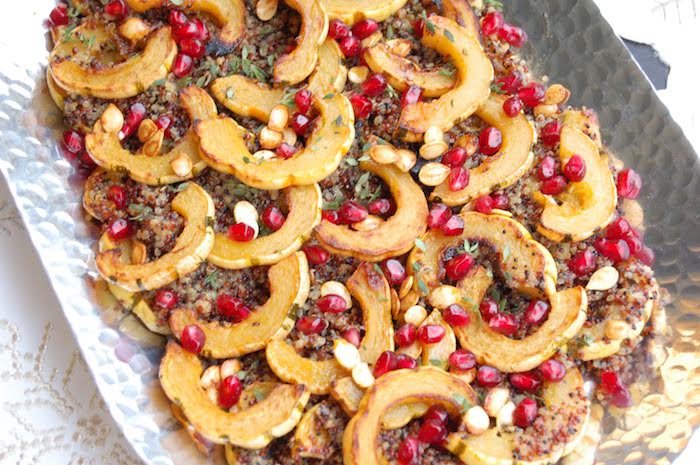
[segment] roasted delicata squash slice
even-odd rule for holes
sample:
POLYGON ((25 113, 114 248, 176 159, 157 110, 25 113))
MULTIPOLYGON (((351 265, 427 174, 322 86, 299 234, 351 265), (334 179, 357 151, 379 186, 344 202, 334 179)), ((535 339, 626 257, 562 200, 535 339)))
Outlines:
POLYGON ((322 427, 323 421, 321 415, 321 411, 326 407, 327 401, 323 401, 315 405, 304 413, 295 430, 292 451, 293 457, 310 458, 324 460, 330 459, 334 451, 333 444, 334 438, 330 435, 329 431, 322 427))
POLYGON ((67 95, 67 93, 57 85, 52 75, 51 76, 50 68, 47 67, 46 74, 46 79, 47 87, 50 96, 54 102, 57 107, 61 110, 65 109, 64 108, 65 99, 67 95))
POLYGON ((177 52, 177 47, 171 36, 171 29, 166 26, 155 31, 150 35, 142 52, 129 58, 125 61, 107 66, 89 67, 67 59, 59 58, 52 54, 49 65, 53 77, 57 85, 65 91, 72 94, 87 95, 107 99, 120 99, 132 97, 146 90, 157 80, 165 78, 177 52))
POLYGON ((403 7, 407 0, 320 0, 320 2, 331 19, 339 19, 347 24, 352 25, 356 22, 365 19, 373 19, 377 21, 383 21, 403 7))
POLYGON ((487 158, 479 165, 470 170, 470 180, 468 186, 458 191, 450 191, 448 181, 437 186, 430 196, 432 200, 439 200, 449 206, 455 206, 464 204, 481 196, 509 186, 515 183, 531 168, 534 158, 531 150, 536 138, 536 133, 534 128, 524 115, 520 114, 513 118, 507 116, 503 111, 504 96, 492 94, 489 99, 474 113, 489 125, 500 129, 502 136, 502 146, 498 153, 487 158))
POLYGON ((341 407, 346 414, 351 417, 356 414, 365 391, 354 382, 351 376, 346 376, 332 381, 329 394, 341 407))
MULTIPOLYGON (((222 43, 229 45, 235 45, 241 38, 245 30, 245 7, 242 0, 185 0, 178 3, 178 7, 188 11, 205 13, 211 16, 217 22, 220 27, 218 38, 222 43)), ((171 0, 125 0, 130 8, 139 13, 142 13, 151 9, 172 6, 171 0)))
POLYGON ((378 379, 361 400, 359 412, 348 423, 343 436, 343 459, 345 465, 376 465, 387 462, 381 454, 379 439, 382 428, 382 419, 389 410, 397 406, 418 402, 425 404, 442 406, 454 417, 458 417, 465 403, 478 406, 478 398, 468 383, 440 369, 433 367, 423 367, 413 370, 403 369, 387 373, 378 379))
MULTIPOLYGON (((394 349, 393 327, 390 304, 390 289, 388 283, 382 274, 377 273, 369 263, 362 263, 347 281, 347 288, 358 303, 362 311, 365 333, 359 348, 362 361, 373 364, 382 352, 394 349)), ((286 382, 306 385, 312 394, 327 394, 331 387, 332 382, 347 375, 347 371, 340 366, 335 359, 316 361, 299 355, 290 344, 282 340, 275 340, 268 344, 266 350, 266 358, 271 369, 279 378, 286 382)))
MULTIPOLYGON (((197 136, 191 128, 169 152, 158 156, 150 156, 143 154, 134 154, 122 147, 117 133, 98 131, 87 134, 85 140, 86 148, 92 159, 100 166, 113 171, 126 172, 133 180, 151 185, 159 185, 175 183, 191 178, 208 166, 201 159, 199 153, 199 141, 197 136), (187 155, 192 163, 192 170, 187 175, 181 176, 175 173, 171 165, 174 159, 183 155, 187 155)), ((180 91, 179 99, 181 105, 187 112, 192 121, 213 118, 217 113, 216 104, 207 92, 195 86, 190 86, 180 91)))
POLYGON ((343 63, 344 57, 336 41, 328 37, 318 49, 318 61, 315 69, 309 78, 308 83, 308 89, 312 94, 323 96, 330 92, 342 92, 345 86, 348 72, 343 63))
POLYGON ((571 368, 562 382, 545 384, 542 395, 545 406, 540 412, 541 419, 546 423, 542 428, 529 427, 525 429, 509 427, 493 427, 480 435, 469 435, 465 433, 454 433, 449 435, 445 447, 467 465, 542 465, 556 463, 564 454, 572 452, 583 436, 590 413, 590 404, 585 395, 582 375, 576 368, 571 368))
MULTIPOLYGON (((468 31, 475 37, 481 41, 481 30, 478 16, 475 13, 470 3, 466 0, 442 0, 441 4, 442 8, 442 15, 454 21, 468 31)), ((474 8, 481 8, 481 6, 474 6, 474 8)))
POLYGON ((195 122, 195 130, 200 139, 200 154, 207 164, 220 171, 234 175, 244 183, 254 188, 270 190, 280 189, 294 185, 307 185, 320 181, 335 171, 352 144, 354 137, 354 115, 352 107, 347 98, 340 94, 330 94, 323 97, 314 96, 313 102, 320 115, 320 123, 307 139, 305 148, 289 159, 270 159, 258 164, 246 145, 247 132, 231 118, 218 118, 195 122))
POLYGON ((172 209, 184 218, 186 223, 172 250, 153 261, 140 264, 126 264, 121 262, 119 249, 106 250, 96 255, 96 264, 98 270, 105 280, 126 290, 135 292, 155 289, 164 286, 193 271, 204 261, 211 250, 214 242, 214 233, 212 225, 214 221, 214 204, 208 193, 198 185, 190 182, 185 189, 173 199, 172 209))
POLYGON ((441 326, 446 330, 445 335, 439 342, 430 344, 421 343, 422 347, 422 364, 440 367, 446 371, 449 366, 449 357, 456 349, 456 341, 455 334, 451 326, 446 323, 438 309, 434 309, 421 325, 437 325, 441 326))
POLYGON ((236 357, 260 350, 273 340, 285 338, 293 328, 297 308, 305 302, 308 296, 310 285, 308 266, 304 253, 297 252, 269 268, 268 273, 270 297, 264 304, 253 311, 248 318, 238 323, 207 322, 199 320, 195 311, 182 309, 174 310, 170 317, 170 326, 175 336, 179 338, 184 328, 191 324, 197 324, 207 337, 201 353, 205 356, 218 359, 236 357))
POLYGON ((178 343, 169 342, 160 366, 159 375, 162 387, 169 399, 180 407, 188 422, 192 424, 198 433, 209 440, 218 444, 230 444, 241 447, 253 449, 263 448, 275 438, 283 436, 291 431, 299 421, 310 395, 305 386, 279 384, 265 399, 250 407, 233 413, 227 412, 212 402, 200 384, 200 380, 203 370, 201 362, 197 356, 184 350, 178 343))
POLYGON ((571 126, 564 125, 561 131, 559 156, 563 167, 574 154, 582 157, 586 165, 586 176, 579 182, 571 182, 564 191, 555 198, 537 191, 534 198, 544 205, 537 229, 541 234, 553 241, 569 240, 574 242, 587 239, 601 229, 605 228, 614 218, 617 205, 617 195, 615 181, 606 161, 600 154, 595 144, 587 135, 571 126))
POLYGON ((387 258, 404 254, 412 248, 417 237, 424 233, 427 227, 428 206, 421 188, 417 185, 409 173, 404 173, 394 165, 382 165, 370 160, 360 162, 360 168, 378 176, 386 183, 396 204, 396 213, 373 229, 368 231, 357 231, 343 225, 336 225, 324 219, 316 229, 316 237, 327 249, 337 254, 356 257, 362 260, 376 262, 387 258))
POLYGON ((457 82, 453 88, 438 98, 428 102, 419 102, 407 105, 402 111, 399 123, 400 131, 407 140, 417 140, 432 126, 436 126, 446 132, 460 121, 469 117, 486 101, 490 94, 490 86, 493 76, 493 67, 477 39, 452 20, 436 15, 431 15, 427 21, 433 26, 425 28, 421 41, 424 45, 450 57, 456 69, 455 77, 457 82))
POLYGON ((289 213, 282 227, 276 231, 248 242, 241 242, 232 240, 225 234, 216 234, 214 246, 208 257, 210 262, 220 267, 230 269, 237 269, 260 265, 266 265, 276 263, 298 250, 311 234, 314 227, 321 221, 321 211, 323 200, 320 189, 317 184, 305 186, 298 186, 286 188, 283 192, 286 198, 289 213))

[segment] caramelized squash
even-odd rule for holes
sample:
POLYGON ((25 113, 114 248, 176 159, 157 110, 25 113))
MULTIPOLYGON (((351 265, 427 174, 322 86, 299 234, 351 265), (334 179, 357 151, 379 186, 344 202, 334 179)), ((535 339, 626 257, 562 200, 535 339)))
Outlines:
POLYGON ((364 19, 373 19, 377 21, 384 21, 403 7, 407 0, 321 0, 321 3, 328 15, 329 19, 339 19, 349 25, 352 25, 357 22, 364 19))
POLYGON ((309 78, 308 83, 308 90, 315 95, 324 96, 331 92, 342 92, 345 86, 347 77, 347 68, 343 65, 344 57, 336 41, 328 37, 318 49, 318 62, 315 69, 309 78))
POLYGON ((430 315, 426 319, 421 326, 428 325, 437 325, 442 326, 445 330, 445 336, 439 342, 430 344, 422 343, 422 364, 438 367, 446 371, 449 366, 449 357, 456 349, 456 341, 455 334, 451 326, 446 323, 438 309, 434 309, 430 315))
POLYGON ((305 412, 297 426, 295 431, 292 452, 292 456, 296 458, 310 458, 322 460, 330 459, 334 450, 332 446, 334 437, 333 439, 325 428, 319 428, 319 423, 324 420, 319 418, 321 409, 326 408, 326 402, 320 402, 305 412))

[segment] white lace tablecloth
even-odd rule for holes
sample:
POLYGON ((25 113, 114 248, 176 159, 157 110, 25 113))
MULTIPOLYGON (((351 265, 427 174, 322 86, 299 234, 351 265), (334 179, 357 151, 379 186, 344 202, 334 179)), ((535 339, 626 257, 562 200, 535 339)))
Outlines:
MULTIPOLYGON (((14 207, 4 181, 0 180, 0 293, 3 299, 0 308, 0 465, 115 465, 140 463, 107 411, 84 362, 14 207)), ((694 0, 597 0, 604 14, 619 34, 634 41, 653 44, 671 68, 667 89, 658 93, 700 153, 700 98, 697 89, 698 66, 696 58, 689 59, 688 50, 696 50, 700 40, 700 13, 694 0)), ((676 465, 697 465, 700 454, 700 437, 696 436, 676 465)))

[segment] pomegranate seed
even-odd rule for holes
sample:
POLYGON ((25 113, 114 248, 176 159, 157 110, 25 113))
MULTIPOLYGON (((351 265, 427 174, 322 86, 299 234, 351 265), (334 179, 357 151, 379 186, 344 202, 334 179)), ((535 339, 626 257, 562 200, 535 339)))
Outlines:
POLYGON ((447 434, 447 429, 445 425, 438 420, 431 419, 423 422, 418 432, 418 440, 424 443, 434 445, 440 445, 445 441, 447 434))
POLYGON ((343 39, 351 36, 352 33, 350 27, 346 25, 343 21, 336 19, 329 22, 328 36, 335 40, 343 39))
POLYGON ((434 420, 439 422, 443 424, 443 425, 447 425, 450 419, 449 414, 445 408, 439 405, 431 405, 422 418, 424 422, 425 421, 434 420))
POLYGON ((400 347, 408 346, 414 343, 416 339, 417 335, 417 330, 416 326, 410 323, 405 323, 397 329, 394 337, 396 345, 400 347))
POLYGON ((463 218, 458 215, 452 215, 448 220, 441 228, 442 233, 446 236, 456 236, 462 234, 464 230, 465 224, 463 218))
POLYGON ((210 33, 206 25, 203 20, 199 18, 192 19, 192 21, 196 27, 197 31, 197 38, 204 43, 208 42, 210 38, 210 33))
POLYGON ((174 308, 178 303, 179 299, 177 294, 169 290, 161 289, 156 292, 155 297, 155 302, 157 306, 170 310, 174 308))
POLYGON ((566 375, 567 370, 564 364, 559 361, 554 359, 551 359, 544 362, 540 365, 539 370, 542 376, 546 381, 551 382, 559 382, 563 380, 566 375))
POLYGON ((313 265, 318 265, 325 264, 330 258, 330 253, 321 247, 319 246, 310 245, 303 248, 303 250, 309 262, 313 265))
POLYGON ((297 152, 297 148, 283 141, 276 149, 276 153, 279 157, 284 159, 288 159, 294 156, 297 152))
POLYGON ((120 139, 124 139, 128 137, 135 132, 139 125, 143 120, 145 118, 146 110, 145 106, 141 103, 134 103, 126 113, 125 122, 120 133, 120 139))
POLYGON ((606 370, 601 373, 601 379, 600 388, 614 406, 621 408, 629 407, 632 403, 631 395, 628 389, 618 376, 618 374, 612 371, 606 370))
POLYGON ((618 392, 615 393, 610 396, 610 401, 615 407, 622 408, 627 408, 631 406, 633 402, 630 391, 627 387, 623 385, 618 392))
POLYGON ((184 327, 181 336, 180 341, 183 348, 189 352, 196 354, 199 354, 204 346, 206 337, 202 329, 197 324, 193 324, 184 327))
POLYGON ((617 179, 617 187, 619 197, 634 199, 637 198, 642 187, 642 180, 640 175, 632 169, 625 169, 618 174, 617 179))
POLYGON ((83 151, 84 147, 84 140, 82 135, 78 132, 74 130, 68 130, 63 133, 63 145, 70 153, 77 154, 83 151))
POLYGON ((248 242, 253 240, 255 235, 255 231, 252 227, 245 223, 237 223, 228 228, 228 235, 229 239, 239 242, 248 242))
POLYGON ((51 24, 55 26, 63 26, 69 24, 69 17, 67 5, 64 3, 59 3, 49 14, 51 24))
POLYGON ((458 281, 466 277, 471 270, 474 264, 474 260, 472 256, 468 254, 463 254, 455 257, 448 261, 445 268, 445 271, 448 278, 454 281, 458 281))
POLYGON ((580 156, 575 154, 569 159, 564 168, 564 174, 569 181, 574 182, 578 182, 582 181, 585 177, 586 173, 586 165, 584 159, 580 156))
POLYGON ((193 58, 187 55, 180 53, 176 56, 171 69, 173 73, 176 77, 181 78, 187 76, 192 71, 193 67, 193 58))
POLYGON ((630 250, 630 256, 637 256, 643 249, 644 245, 642 241, 638 238, 630 235, 631 236, 623 238, 623 239, 627 244, 630 250))
POLYGON ((643 246, 642 250, 636 254, 636 258, 637 258, 644 264, 648 266, 652 266, 655 261, 655 254, 653 250, 647 246, 643 246))
POLYGON ((353 224, 357 223, 366 219, 368 215, 368 210, 363 206, 354 201, 346 201, 338 210, 339 216, 343 223, 348 224, 353 224))
POLYGON ((379 199, 373 201, 368 204, 368 210, 370 214, 381 216, 389 214, 393 209, 392 202, 388 199, 383 198, 379 199))
POLYGON ((448 220, 452 215, 451 209, 445 205, 441 203, 436 203, 438 204, 433 204, 429 212, 428 219, 428 227, 431 229, 440 229, 448 220))
POLYGON ((482 33, 487 36, 497 33, 500 30, 504 23, 504 19, 502 13, 495 11, 496 12, 491 12, 485 15, 481 22, 482 33))
POLYGON ((241 380, 234 374, 223 379, 220 384, 218 392, 218 398, 219 404, 223 409, 228 410, 237 404, 243 391, 243 386, 241 380))
POLYGON ((457 327, 462 327, 467 326, 470 322, 470 317, 468 313, 460 305, 455 303, 448 306, 442 311, 442 315, 446 323, 452 326, 457 327))
POLYGON ((490 156, 496 154, 500 150, 502 143, 502 132, 495 127, 491 126, 482 130, 479 135, 479 151, 484 154, 490 156))
POLYGON ((417 38, 422 38, 424 34, 425 23, 423 19, 417 19, 412 23, 413 35, 417 38))
POLYGON ((448 184, 450 191, 454 192, 459 191, 467 187, 469 183, 470 178, 470 174, 469 170, 463 167, 458 167, 456 168, 452 168, 448 177, 448 184))
POLYGON ((301 136, 305 136, 310 126, 311 120, 305 115, 301 113, 297 112, 292 117, 291 125, 297 135, 301 136))
POLYGON ((532 108, 538 105, 543 102, 545 94, 545 90, 541 83, 532 82, 526 86, 520 88, 517 92, 518 96, 523 104, 528 108, 532 108))
POLYGON ((344 298, 338 295, 334 294, 328 294, 316 300, 316 306, 321 312, 326 313, 336 314, 344 312, 346 309, 346 302, 344 298))
POLYGON ((521 428, 526 428, 533 423, 537 416, 538 407, 536 402, 532 399, 524 397, 516 407, 513 413, 513 420, 515 425, 521 428))
POLYGON ((197 39, 191 38, 183 39, 179 44, 181 52, 194 58, 195 59, 201 58, 205 52, 205 48, 201 41, 197 39))
POLYGON ((491 329, 502 334, 507 335, 512 335, 518 330, 519 326, 517 321, 513 315, 502 313, 498 313, 490 319, 488 324, 491 329))
POLYGON ((322 213, 322 218, 332 223, 333 224, 341 224, 341 221, 338 214, 337 210, 323 210, 322 213))
POLYGON ((499 311, 499 307, 497 302, 489 297, 485 297, 482 301, 479 308, 483 320, 487 322, 492 318, 497 315, 499 311))
POLYGON ((263 212, 261 216, 261 220, 265 226, 274 231, 278 231, 284 224, 286 219, 284 215, 278 207, 272 206, 268 206, 263 212))
POLYGON ((115 206, 119 210, 123 210, 127 207, 128 199, 128 195, 126 190, 123 186, 117 185, 113 185, 108 188, 107 197, 115 206))
POLYGON ((493 208, 497 208, 503 210, 507 210, 510 206, 510 204, 508 196, 504 194, 495 194, 491 196, 493 201, 493 208))
POLYGON ((183 40, 188 39, 195 39, 199 37, 199 31, 196 23, 188 20, 184 23, 173 26, 172 30, 172 34, 175 41, 179 43, 183 40))
POLYGON ((562 126, 559 121, 555 120, 547 123, 543 126, 540 132, 540 137, 542 142, 545 146, 552 147, 559 143, 561 130, 562 126))
POLYGON ((556 171, 556 162, 554 158, 550 156, 545 156, 542 160, 539 165, 537 171, 537 176, 540 181, 544 181, 553 177, 556 171))
POLYGON ((397 367, 397 358, 396 354, 392 351, 384 351, 377 360, 373 369, 373 375, 377 378, 388 372, 395 370, 397 367))
POLYGON ((561 175, 557 175, 543 181, 540 190, 543 194, 551 195, 555 195, 559 194, 565 190, 568 184, 567 179, 561 175))
POLYGON ((459 370, 464 371, 472 369, 476 366, 476 360, 475 356, 471 351, 464 349, 458 349, 451 353, 448 360, 450 367, 459 370))
POLYGON ((125 219, 120 218, 113 221, 109 226, 107 230, 108 235, 112 240, 119 241, 125 239, 129 237, 133 234, 133 229, 130 222, 125 219))
POLYGON ((351 36, 343 39, 339 42, 339 47, 344 56, 347 58, 355 57, 359 55, 361 50, 361 42, 357 37, 351 36))
POLYGON ((527 392, 534 392, 538 389, 541 384, 539 377, 533 373, 512 373, 510 376, 510 383, 516 388, 522 391, 527 392))
POLYGON ((401 262, 396 259, 391 258, 384 261, 381 266, 384 276, 388 279, 390 286, 397 286, 401 284, 406 278, 406 271, 404 267, 401 262))
POLYGON ((322 318, 318 317, 307 316, 303 316, 297 320, 295 326, 296 330, 306 335, 319 334, 323 332, 328 326, 328 322, 322 318))
POLYGON ((610 239, 621 239, 626 237, 631 234, 631 227, 629 223, 624 217, 619 217, 613 221, 608 228, 606 233, 606 237, 610 239))
POLYGON ((343 334, 342 337, 349 342, 355 346, 359 348, 361 343, 361 336, 360 332, 357 328, 351 327, 346 330, 343 334))
POLYGON ((368 117, 372 110, 373 106, 372 102, 365 96, 357 94, 350 97, 350 101, 353 107, 354 113, 356 118, 361 119, 368 117))
POLYGON ((171 10, 168 15, 168 22, 172 27, 176 27, 185 25, 188 21, 187 15, 183 12, 179 10, 171 10))
POLYGON ((376 20, 370 19, 365 19, 356 23, 352 28, 352 33, 361 40, 366 38, 378 30, 379 25, 376 20))
POLYGON ((401 108, 405 108, 406 106, 422 101, 423 93, 423 88, 413 85, 411 85, 403 92, 400 101, 401 108))
POLYGON ((295 103, 300 113, 307 115, 311 107, 312 101, 312 95, 310 91, 306 89, 303 89, 296 92, 294 100, 295 100, 295 103))
POLYGON ((630 256, 630 251, 629 247, 625 241, 621 239, 616 240, 600 238, 595 241, 594 245, 597 251, 607 258, 615 263, 618 263, 627 260, 630 256))
POLYGON ((586 275, 592 272, 595 268, 595 256, 593 252, 588 250, 578 252, 573 258, 569 260, 568 265, 569 268, 576 276, 581 277, 586 275))
POLYGON ((418 367, 418 363, 416 359, 415 359, 409 355, 405 354, 397 354, 397 369, 414 369, 418 367))
POLYGON ((468 157, 467 151, 461 147, 454 147, 448 151, 442 156, 441 163, 446 165, 452 168, 458 168, 463 166, 466 161, 468 157))
POLYGON ((156 126, 160 129, 164 130, 164 131, 169 129, 172 124, 172 119, 170 116, 166 115, 160 115, 155 121, 156 126))
POLYGON ((536 325, 540 323, 545 319, 548 314, 550 306, 547 302, 537 299, 533 299, 529 304, 525 312, 525 322, 529 325, 536 325))
POLYGON ((477 371, 476 380, 477 378, 477 383, 481 386, 490 388, 495 386, 501 383, 502 379, 502 375, 496 368, 486 365, 482 365, 477 371))
POLYGON ((400 465, 417 465, 419 456, 420 447, 418 439, 412 436, 408 436, 400 443, 397 454, 397 460, 400 465))
POLYGON ((106 5, 104 10, 106 14, 116 19, 120 19, 126 16, 128 12, 128 9, 125 3, 121 0, 113 0, 106 5))
POLYGON ((485 214, 489 214, 493 210, 494 206, 493 198, 488 194, 477 198, 474 205, 475 210, 481 213, 485 214))
POLYGON ((506 115, 512 118, 518 116, 522 110, 523 106, 522 102, 516 97, 510 97, 506 99, 503 105, 503 110, 506 115))
POLYGON ((381 95, 387 87, 387 80, 385 76, 379 73, 375 73, 369 77, 363 82, 361 87, 363 94, 374 97, 381 95))
POLYGON ((503 40, 510 44, 511 46, 519 48, 523 46, 527 40, 527 35, 525 31, 521 28, 511 25, 507 23, 504 23, 498 32, 498 37, 503 40))
POLYGON ((496 85, 499 86, 502 91, 508 94, 515 94, 521 88, 522 82, 522 76, 517 72, 512 72, 507 75, 496 80, 496 85))
POLYGON ((444 327, 440 325, 430 324, 432 325, 424 325, 419 328, 417 334, 419 340, 424 344, 433 344, 439 342, 445 337, 446 331, 444 327))
POLYGON ((241 300, 230 295, 222 293, 217 298, 216 303, 218 312, 223 316, 229 318, 236 323, 243 321, 250 315, 251 311, 249 307, 241 300))

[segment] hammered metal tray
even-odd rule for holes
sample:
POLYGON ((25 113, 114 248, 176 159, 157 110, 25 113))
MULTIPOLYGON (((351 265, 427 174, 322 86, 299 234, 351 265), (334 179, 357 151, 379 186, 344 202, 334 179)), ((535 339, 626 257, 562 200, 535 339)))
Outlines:
MULTIPOLYGON (((668 319, 674 335, 663 350, 660 388, 620 418, 603 421, 604 436, 597 456, 600 464, 668 464, 682 451, 700 420, 700 349, 697 335, 700 327, 700 170, 696 154, 618 38, 590 0, 523 0, 506 4, 506 16, 526 29, 531 40, 524 50, 537 75, 547 74, 552 82, 563 82, 572 92, 572 103, 598 109, 604 140, 621 159, 642 173, 646 183, 641 201, 646 210, 647 241, 657 252, 656 271, 659 283, 669 291, 668 319)), ((82 179, 60 155, 56 142, 61 132, 61 116, 49 99, 44 78, 47 44, 42 21, 54 5, 54 0, 36 0, 13 3, 11 27, 0 28, 0 143, 0 168, 6 178, 61 305, 108 407, 130 443, 148 465, 197 464, 210 462, 196 451, 171 415, 157 380, 157 366, 161 351, 159 337, 146 335, 132 318, 121 313, 97 286, 92 249, 96 238, 81 209, 82 179)))

